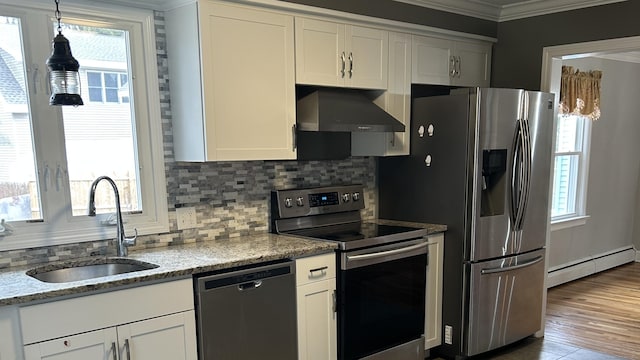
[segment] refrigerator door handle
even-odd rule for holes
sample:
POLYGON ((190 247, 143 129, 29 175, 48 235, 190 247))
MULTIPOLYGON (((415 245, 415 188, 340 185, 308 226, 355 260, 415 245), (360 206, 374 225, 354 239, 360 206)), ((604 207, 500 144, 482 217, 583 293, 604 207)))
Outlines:
POLYGON ((519 106, 516 128, 513 145, 513 164, 511 184, 511 200, 512 204, 511 209, 511 219, 515 231, 521 230, 523 224, 526 207, 528 201, 530 184, 531 170, 531 148, 528 119, 528 104, 529 100, 527 92, 523 92, 519 106))
POLYGON ((531 260, 521 264, 505 267, 501 267, 485 269, 482 269, 481 272, 482 275, 494 274, 498 273, 511 271, 523 268, 534 265, 535 264, 540 262, 545 257, 541 255, 531 260))
POLYGON ((523 180, 523 163, 522 130, 522 120, 518 119, 516 123, 516 130, 513 145, 513 152, 511 186, 511 220, 514 230, 519 230, 518 225, 520 221, 522 192, 523 180))
POLYGON ((532 164, 532 154, 530 132, 528 119, 529 111, 529 96, 528 92, 524 92, 523 97, 524 109, 523 118, 521 123, 522 129, 522 163, 523 167, 522 190, 522 195, 519 207, 520 214, 519 221, 517 225, 517 229, 522 229, 524 222, 530 191, 532 164))
POLYGON ((528 120, 523 122, 523 134, 524 132, 523 151, 524 154, 523 159, 524 171, 523 182, 523 186, 522 193, 523 191, 522 201, 520 205, 521 209, 520 222, 517 227, 521 229, 524 224, 525 215, 529 198, 530 192, 531 179, 532 163, 532 156, 530 136, 528 120))

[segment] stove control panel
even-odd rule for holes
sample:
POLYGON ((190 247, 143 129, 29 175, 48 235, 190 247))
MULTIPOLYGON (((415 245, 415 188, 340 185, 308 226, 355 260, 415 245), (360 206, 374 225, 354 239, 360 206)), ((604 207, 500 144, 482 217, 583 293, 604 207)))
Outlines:
POLYGON ((276 218, 289 218, 313 215, 334 213, 364 209, 365 206, 363 197, 364 189, 362 185, 347 185, 343 186, 337 186, 316 188, 281 190, 272 191, 272 200, 271 204, 273 213, 276 218))

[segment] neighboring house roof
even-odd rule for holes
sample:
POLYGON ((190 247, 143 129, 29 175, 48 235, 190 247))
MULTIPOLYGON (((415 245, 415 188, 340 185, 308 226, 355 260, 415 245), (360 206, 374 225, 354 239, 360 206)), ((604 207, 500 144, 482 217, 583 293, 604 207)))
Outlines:
POLYGON ((22 65, 4 49, 0 48, 0 85, 0 94, 8 104, 26 104, 27 100, 25 91, 24 80, 24 75, 22 71, 22 65))
POLYGON ((63 33, 69 40, 73 55, 77 60, 86 59, 100 61, 123 62, 127 62, 126 46, 123 46, 123 42, 124 32, 121 36, 96 33, 69 29, 64 29, 63 33))
MULTIPOLYGON (((109 35, 69 29, 64 29, 63 34, 69 39, 73 55, 75 58, 80 60, 84 59, 105 62, 126 62, 127 57, 126 48, 123 44, 124 33, 120 36, 109 35)), ((0 94, 6 103, 11 104, 26 104, 27 100, 26 96, 23 64, 19 62, 8 52, 4 49, 0 47, 0 88, 0 94)))

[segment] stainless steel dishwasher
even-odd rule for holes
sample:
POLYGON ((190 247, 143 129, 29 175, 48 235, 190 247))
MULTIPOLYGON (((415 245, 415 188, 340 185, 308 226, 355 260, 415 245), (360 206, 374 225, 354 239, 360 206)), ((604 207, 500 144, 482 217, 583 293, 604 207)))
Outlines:
POLYGON ((297 356, 295 269, 293 260, 220 273, 209 274, 195 277, 196 304, 197 310, 198 350, 200 360, 263 359, 295 360, 297 356))

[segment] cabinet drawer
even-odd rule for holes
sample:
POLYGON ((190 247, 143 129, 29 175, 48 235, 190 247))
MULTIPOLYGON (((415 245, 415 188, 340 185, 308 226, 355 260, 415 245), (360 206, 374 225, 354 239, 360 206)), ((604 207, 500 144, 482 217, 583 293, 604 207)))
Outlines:
POLYGON ((173 281, 83 296, 22 307, 19 309, 24 345, 64 336, 71 335, 98 329, 184 311, 193 310, 194 306, 192 278, 173 281))
POLYGON ((330 278, 335 278, 336 274, 335 265, 336 267, 336 257, 335 253, 330 253, 321 255, 297 259, 296 262, 296 285, 298 286, 330 278))

